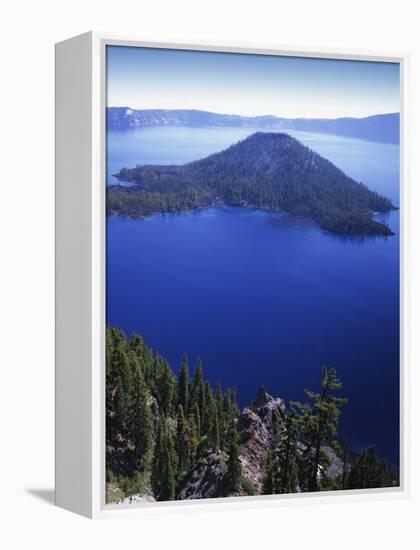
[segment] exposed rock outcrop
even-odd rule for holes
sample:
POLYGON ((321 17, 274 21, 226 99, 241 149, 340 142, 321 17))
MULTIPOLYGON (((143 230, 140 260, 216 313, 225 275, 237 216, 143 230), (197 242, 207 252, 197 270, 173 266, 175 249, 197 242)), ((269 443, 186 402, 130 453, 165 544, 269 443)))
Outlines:
POLYGON ((227 457, 225 453, 219 452, 212 452, 200 459, 194 469, 188 473, 186 477, 183 481, 181 487, 178 491, 177 498, 179 500, 190 499, 211 498, 223 496, 223 479, 225 471, 227 457))
POLYGON ((113 483, 107 483, 107 504, 138 504, 148 502, 155 502, 155 499, 150 489, 143 493, 138 493, 125 497, 123 491, 117 486, 113 483))
POLYGON ((244 478, 251 482, 255 489, 256 495, 261 493, 264 476, 267 454, 273 440, 273 428, 276 420, 282 424, 284 419, 286 408, 284 401, 279 398, 275 398, 268 394, 264 387, 261 387, 255 400, 250 407, 245 407, 240 416, 238 422, 238 429, 241 434, 242 453, 240 458, 242 465, 244 478))
MULTIPOLYGON (((343 474, 344 464, 341 458, 338 457, 336 453, 332 448, 327 446, 323 446, 322 449, 329 461, 329 465, 326 471, 326 475, 330 478, 339 482, 343 479, 343 474)), ((347 464, 345 470, 346 476, 350 471, 350 466, 351 465, 347 464)))
POLYGON ((156 501, 154 497, 150 494, 134 494, 130 496, 125 498, 122 502, 124 504, 138 504, 148 502, 154 502, 156 501))

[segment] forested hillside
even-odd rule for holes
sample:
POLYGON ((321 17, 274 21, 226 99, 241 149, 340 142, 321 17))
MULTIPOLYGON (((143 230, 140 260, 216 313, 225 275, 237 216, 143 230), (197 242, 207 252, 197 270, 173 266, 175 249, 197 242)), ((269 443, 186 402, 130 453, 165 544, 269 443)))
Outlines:
POLYGON ((107 192, 107 213, 135 217, 140 217, 159 212, 178 212, 221 203, 285 212, 314 221, 323 229, 343 235, 393 235, 387 225, 376 221, 372 218, 373 212, 385 212, 394 208, 391 201, 350 178, 334 165, 287 134, 275 133, 256 133, 251 136, 221 152, 200 160, 183 165, 154 166, 150 165, 121 169, 117 176, 121 180, 133 183, 131 187, 111 186, 107 192))
POLYGON ((213 388, 203 375, 201 360, 196 360, 192 377, 189 372, 188 358, 184 355, 178 373, 174 372, 163 357, 149 349, 141 337, 134 334, 129 340, 119 329, 108 327, 106 341, 106 462, 108 503, 216 497, 391 486, 397 484, 397 479, 371 448, 357 454, 339 445, 337 429, 340 412, 346 401, 341 395, 341 386, 334 369, 322 369, 321 392, 306 391, 307 403, 293 403, 288 408, 283 400, 272 397, 261 387, 254 402, 240 412, 233 389, 213 388))

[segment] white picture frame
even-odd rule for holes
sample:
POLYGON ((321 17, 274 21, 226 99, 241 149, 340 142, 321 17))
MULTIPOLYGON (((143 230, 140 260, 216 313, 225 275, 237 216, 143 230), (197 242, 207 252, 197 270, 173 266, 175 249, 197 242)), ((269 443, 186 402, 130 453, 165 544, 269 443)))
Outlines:
POLYGON ((358 500, 408 497, 410 484, 409 445, 409 280, 408 235, 410 194, 408 166, 409 133, 408 96, 408 74, 409 58, 407 54, 387 54, 365 51, 345 51, 320 48, 315 49, 234 43, 183 44, 175 42, 143 41, 136 38, 124 38, 108 34, 90 32, 56 44, 56 505, 90 518, 114 517, 123 513, 144 514, 152 507, 155 511, 164 506, 181 510, 188 506, 275 506, 286 503, 297 503, 302 499, 314 501, 352 499, 358 500), (248 497, 155 503, 125 507, 105 504, 105 339, 105 49, 107 45, 141 46, 147 48, 160 48, 324 58, 392 62, 400 65, 401 82, 400 179, 401 200, 400 313, 401 326, 400 387, 400 450, 401 462, 400 487, 381 489, 248 497))

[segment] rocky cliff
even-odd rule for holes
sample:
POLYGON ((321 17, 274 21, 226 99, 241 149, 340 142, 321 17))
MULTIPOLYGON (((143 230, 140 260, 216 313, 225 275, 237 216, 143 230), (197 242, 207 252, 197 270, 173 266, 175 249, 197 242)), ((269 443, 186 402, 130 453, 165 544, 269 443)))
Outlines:
POLYGON ((256 494, 260 494, 261 492, 267 455, 273 441, 273 432, 274 424, 276 420, 283 424, 286 407, 284 401, 279 398, 274 398, 267 393, 265 389, 261 387, 258 393, 257 399, 248 407, 244 408, 238 420, 238 428, 241 435, 242 453, 240 458, 243 470, 243 476, 254 486, 256 494))
POLYGON ((202 458, 185 479, 178 493, 177 498, 182 499, 211 498, 221 496, 240 496, 248 494, 261 494, 267 454, 273 440, 273 428, 276 420, 283 424, 286 407, 283 399, 271 397, 262 386, 259 391, 257 398, 249 407, 245 407, 238 418, 237 426, 241 439, 241 454, 240 459, 242 466, 243 475, 246 485, 242 487, 233 495, 223 495, 223 478, 226 466, 227 455, 222 452, 213 452, 202 458))

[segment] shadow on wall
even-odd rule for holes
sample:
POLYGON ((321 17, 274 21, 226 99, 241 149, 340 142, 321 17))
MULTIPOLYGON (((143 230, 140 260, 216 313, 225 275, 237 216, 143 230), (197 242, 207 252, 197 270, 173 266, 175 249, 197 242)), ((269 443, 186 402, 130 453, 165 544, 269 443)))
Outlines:
POLYGON ((55 505, 55 491, 54 489, 50 489, 26 488, 25 491, 26 493, 31 495, 51 505, 55 505))

